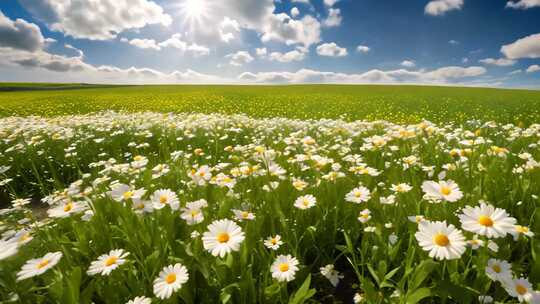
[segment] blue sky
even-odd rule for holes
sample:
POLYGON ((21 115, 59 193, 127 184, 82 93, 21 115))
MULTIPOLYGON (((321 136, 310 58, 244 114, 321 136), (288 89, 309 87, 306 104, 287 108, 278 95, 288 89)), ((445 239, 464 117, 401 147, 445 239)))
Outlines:
POLYGON ((540 0, 278 0, 5 0, 0 3, 0 81, 50 81, 106 83, 405 83, 540 88, 540 0))

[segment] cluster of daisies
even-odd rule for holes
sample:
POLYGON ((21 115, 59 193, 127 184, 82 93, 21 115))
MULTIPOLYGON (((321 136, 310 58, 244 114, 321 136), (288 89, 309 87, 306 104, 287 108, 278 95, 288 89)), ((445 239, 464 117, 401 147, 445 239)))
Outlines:
MULTIPOLYGON (((415 251, 415 258, 442 261, 462 259, 469 263, 477 254, 491 257, 475 275, 496 282, 491 289, 478 291, 480 303, 497 301, 494 290, 500 289, 520 302, 540 303, 539 283, 526 273, 535 239, 533 209, 538 207, 540 167, 540 124, 524 128, 515 126, 473 122, 467 127, 439 126, 427 122, 411 125, 397 125, 386 122, 303 121, 282 119, 254 119, 243 116, 144 113, 126 114, 109 112, 93 115, 55 118, 3 118, 0 122, 0 188, 13 196, 11 207, 0 210, 0 263, 14 263, 30 244, 40 244, 43 229, 60 229, 67 222, 77 225, 102 225, 104 216, 115 226, 116 207, 141 220, 141 225, 160 226, 163 214, 170 215, 179 231, 188 231, 177 242, 201 247, 211 264, 235 256, 253 239, 259 240, 252 253, 265 270, 259 277, 269 276, 273 283, 298 287, 306 272, 325 277, 326 289, 340 285, 345 274, 342 255, 334 251, 337 244, 315 250, 325 253, 311 265, 299 245, 308 238, 316 248, 320 237, 345 233, 356 236, 353 242, 360 250, 362 242, 370 242, 370 236, 382 236, 390 249, 408 243, 423 249, 415 251), (33 194, 24 191, 37 185, 39 191, 50 193, 40 200, 47 208, 46 214, 37 216, 31 207, 33 194), (527 259, 497 259, 500 245, 527 252, 527 259), (505 183, 519 188, 520 201, 511 201, 518 196, 505 183), (265 250, 263 254, 256 253, 259 245, 265 250), (67 179, 71 183, 59 188, 67 179)), ((151 303, 152 298, 168 299, 196 278, 198 269, 186 261, 188 257, 176 257, 146 272, 154 274, 145 294, 138 294, 127 303, 151 303)), ((88 259, 86 274, 90 279, 138 267, 136 245, 118 237, 106 242, 112 246, 88 259)), ((15 275, 17 282, 40 276, 60 263, 70 264, 65 246, 23 262, 15 275)), ((353 300, 358 303, 367 301, 360 285, 353 300)), ((407 291, 395 290, 394 296, 407 291)))

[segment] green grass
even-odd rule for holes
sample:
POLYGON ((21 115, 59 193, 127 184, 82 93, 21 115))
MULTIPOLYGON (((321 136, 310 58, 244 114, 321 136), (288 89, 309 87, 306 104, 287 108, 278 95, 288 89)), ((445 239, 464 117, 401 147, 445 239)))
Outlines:
MULTIPOLYGON (((81 84, 69 84, 70 89, 65 91, 65 86, 57 90, 51 89, 51 84, 38 84, 48 90, 23 90, 32 84, 20 84, 18 91, 0 92, 0 116, 26 116, 31 115, 52 116, 68 114, 81 114, 105 110, 128 111, 141 111, 223 113, 244 113, 254 117, 284 117, 304 119, 337 118, 374 120, 383 119, 398 123, 409 123, 427 119, 437 123, 452 122, 463 122, 471 119, 492 120, 505 123, 528 124, 540 121, 540 91, 475 88, 423 86, 325 85, 267 86, 181 86, 177 85, 161 86, 113 86, 78 89, 72 88, 81 84)), ((4 86, 14 86, 14 84, 0 84, 0 88, 4 86)))

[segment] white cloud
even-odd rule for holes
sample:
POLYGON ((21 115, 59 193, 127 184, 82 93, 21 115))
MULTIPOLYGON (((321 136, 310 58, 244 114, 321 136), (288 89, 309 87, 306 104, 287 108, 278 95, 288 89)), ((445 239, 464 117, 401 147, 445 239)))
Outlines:
POLYGON ((171 36, 171 37, 166 40, 158 43, 153 39, 140 39, 138 38, 130 40, 123 38, 120 41, 127 42, 131 45, 135 46, 142 49, 150 49, 154 50, 159 51, 165 48, 173 48, 181 52, 181 54, 187 54, 191 55, 195 57, 206 56, 210 54, 210 49, 204 46, 199 45, 195 43, 189 43, 181 39, 182 35, 178 33, 171 36))
POLYGON ((444 15, 446 12, 454 10, 459 10, 462 8, 464 0, 433 0, 435 1, 430 1, 425 7, 425 13, 431 15, 435 16, 444 15))
POLYGON ((510 44, 501 46, 501 51, 506 57, 510 59, 531 58, 540 58, 540 32, 520 39, 510 44))
POLYGON ((536 65, 532 65, 528 67, 526 71, 527 73, 531 73, 535 72, 540 71, 540 66, 535 64, 536 65))
POLYGON ((328 17, 323 21, 323 25, 326 27, 336 27, 340 25, 342 21, 342 19, 341 14, 340 16, 341 11, 340 9, 336 9, 330 8, 328 12, 328 17))
POLYGON ((411 68, 416 66, 415 62, 412 60, 405 60, 400 63, 400 65, 404 67, 411 68))
POLYGON ((182 53, 186 53, 195 56, 195 57, 206 56, 210 54, 210 50, 206 46, 202 46, 195 43, 188 43, 182 40, 181 39, 181 34, 178 33, 173 35, 168 39, 164 41, 159 43, 158 46, 162 48, 174 48, 178 50, 182 53))
POLYGON ((248 52, 244 51, 238 51, 238 52, 226 55, 227 56, 224 57, 229 59, 229 64, 235 66, 241 66, 248 63, 252 62, 254 59, 248 52))
POLYGON ((493 58, 487 58, 479 60, 479 62, 486 64, 498 66, 511 66, 515 64, 516 62, 515 60, 504 58, 495 59, 493 58))
POLYGON ((319 21, 310 15, 305 16, 299 20, 295 20, 286 14, 284 13, 271 15, 269 18, 262 31, 264 33, 260 39, 264 42, 275 41, 284 42, 288 45, 298 44, 302 44, 307 47, 320 41, 321 30, 319 21))
POLYGON ((156 41, 153 39, 140 39, 136 38, 138 39, 133 39, 129 41, 129 44, 137 47, 143 49, 150 49, 159 50, 162 48, 161 47, 157 45, 156 41))
POLYGON ((261 58, 265 57, 267 54, 268 53, 267 48, 256 48, 255 51, 256 51, 256 55, 261 58))
POLYGON ((245 72, 238 76, 239 80, 247 82, 262 83, 388 83, 415 83, 438 84, 454 84, 463 79, 482 75, 486 73, 485 69, 481 67, 461 67, 449 66, 430 71, 408 71, 403 69, 387 71, 376 70, 371 70, 361 74, 350 74, 331 72, 327 72, 305 69, 298 70, 297 72, 263 72, 257 73, 245 72))
POLYGON ((324 4, 327 6, 331 7, 340 0, 324 0, 324 4))
POLYGON ((77 52, 78 56, 78 57, 83 58, 84 56, 84 52, 81 50, 75 47, 70 44, 64 44, 64 47, 67 49, 73 50, 73 51, 77 52))
POLYGON ((292 3, 299 3, 310 4, 309 0, 292 0, 292 3))
POLYGON ((31 51, 36 51, 42 48, 45 42, 45 40, 39 28, 36 24, 28 22, 22 19, 11 20, 0 11, 0 47, 8 47, 16 49, 31 51))
POLYGON ((506 5, 506 7, 517 9, 527 9, 540 6, 540 0, 518 0, 514 1, 508 1, 506 5))
POLYGON ((509 73, 507 74, 509 75, 514 75, 521 74, 522 72, 522 70, 520 69, 518 69, 513 71, 509 73))
POLYGON ((454 45, 458 45, 459 43, 459 41, 455 40, 451 39, 453 40, 449 40, 449 44, 454 45))
POLYGON ((336 43, 332 42, 333 43, 326 43, 319 45, 316 49, 317 53, 321 56, 332 57, 342 57, 347 56, 348 53, 346 48, 339 47, 336 43))
POLYGON ((356 49, 357 51, 358 52, 363 53, 367 53, 371 50, 370 49, 368 46, 362 45, 358 45, 356 49))
POLYGON ((240 31, 240 27, 239 22, 226 16, 225 16, 219 26, 219 33, 221 41, 228 43, 235 38, 235 33, 239 32, 240 31))
POLYGON ((270 53, 269 58, 270 60, 279 62, 286 63, 294 61, 301 61, 305 59, 306 55, 304 52, 298 50, 295 50, 284 53, 278 52, 274 52, 270 53))
POLYGON ((299 9, 297 7, 293 7, 290 12, 291 16, 293 17, 297 17, 300 13, 299 9))
POLYGON ((115 38, 117 34, 126 30, 142 28, 150 24, 160 24, 166 26, 172 24, 172 19, 169 15, 164 13, 163 9, 153 1, 143 0, 80 0, 76 1, 68 0, 20 0, 24 7, 29 11, 37 18, 45 22, 52 31, 59 31, 75 38, 84 38, 94 40, 107 40, 115 38))

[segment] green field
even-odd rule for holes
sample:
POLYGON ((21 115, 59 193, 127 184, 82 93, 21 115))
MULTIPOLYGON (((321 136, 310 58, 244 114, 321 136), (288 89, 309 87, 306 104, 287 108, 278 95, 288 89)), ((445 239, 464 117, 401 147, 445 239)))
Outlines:
POLYGON ((244 113, 254 117, 284 117, 304 119, 335 118, 343 117, 347 120, 377 120, 382 119, 398 123, 418 122, 424 119, 439 123, 444 122, 462 122, 473 119, 490 120, 527 125, 540 121, 540 91, 478 88, 417 86, 345 85, 246 86, 197 86, 193 85, 143 86, 95 86, 84 84, 8 84, 0 84, 0 116, 27 116, 32 115, 51 116, 69 114, 81 114, 105 110, 128 111, 190 112, 213 113, 244 113))

